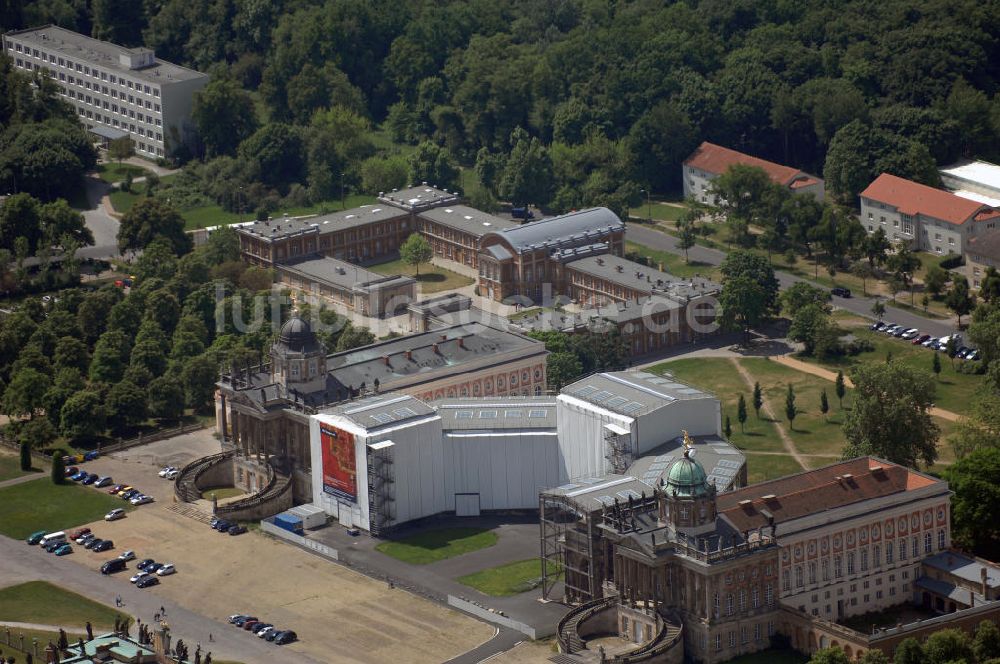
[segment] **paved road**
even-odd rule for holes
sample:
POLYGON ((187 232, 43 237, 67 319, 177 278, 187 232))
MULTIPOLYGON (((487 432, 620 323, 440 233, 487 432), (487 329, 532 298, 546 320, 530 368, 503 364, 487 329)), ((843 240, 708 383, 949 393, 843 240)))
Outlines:
POLYGON ((524 634, 508 628, 498 628, 496 635, 491 639, 478 647, 446 661, 444 664, 477 664, 508 650, 512 649, 527 638, 524 634))
POLYGON ((163 605, 174 638, 181 638, 193 648, 200 642, 203 652, 213 651, 213 659, 237 660, 248 664, 267 664, 276 661, 314 664, 317 660, 283 647, 278 655, 275 646, 224 623, 212 620, 187 609, 157 594, 135 588, 123 573, 108 577, 83 568, 67 559, 49 555, 35 546, 28 546, 23 542, 0 536, 0 559, 3 563, 0 573, 0 586, 35 579, 45 580, 112 607, 114 595, 120 594, 124 603, 123 613, 149 622, 163 605), (208 642, 209 633, 213 635, 215 642, 208 642))
POLYGON ((86 226, 90 229, 94 236, 95 242, 94 246, 81 248, 77 253, 77 257, 84 258, 105 259, 118 257, 117 238, 119 222, 107 212, 101 202, 102 197, 110 191, 110 186, 96 177, 86 177, 85 180, 89 209, 83 211, 86 226))
MULTIPOLYGON (((938 337, 948 335, 955 331, 954 326, 946 321, 937 321, 894 307, 887 303, 885 320, 898 324, 918 328, 923 332, 938 337)), ((683 256, 685 252, 677 247, 677 238, 669 234, 632 223, 628 223, 627 236, 629 240, 656 250, 665 251, 683 256)), ((874 318, 871 311, 875 298, 856 296, 846 299, 834 298, 834 306, 867 318, 874 318)), ((721 264, 726 256, 726 252, 697 245, 689 250, 689 257, 692 262, 696 261, 715 266, 721 264)), ((825 288, 820 284, 780 271, 775 271, 780 285, 783 289, 801 281, 825 288)))

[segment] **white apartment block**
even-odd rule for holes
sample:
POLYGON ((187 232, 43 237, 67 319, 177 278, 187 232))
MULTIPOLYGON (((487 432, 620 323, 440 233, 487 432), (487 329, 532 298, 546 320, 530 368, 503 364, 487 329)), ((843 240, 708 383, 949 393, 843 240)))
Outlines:
POLYGON ((59 87, 61 96, 76 109, 81 123, 103 143, 126 136, 131 137, 138 155, 151 159, 168 156, 190 128, 190 117, 194 93, 204 87, 209 79, 208 75, 157 59, 151 49, 128 48, 95 39, 55 26, 47 26, 6 33, 3 38, 4 50, 16 68, 28 72, 45 72, 59 87))
POLYGON ((861 223, 870 234, 881 228, 892 243, 909 245, 914 249, 941 255, 966 253, 969 241, 978 235, 995 229, 1000 213, 986 204, 888 174, 884 172, 860 194, 861 223))

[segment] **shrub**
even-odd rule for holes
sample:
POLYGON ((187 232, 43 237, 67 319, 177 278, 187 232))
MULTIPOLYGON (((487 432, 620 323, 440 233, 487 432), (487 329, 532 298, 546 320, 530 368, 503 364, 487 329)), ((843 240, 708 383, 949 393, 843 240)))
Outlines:
POLYGON ((53 451, 51 475, 52 480, 54 484, 65 484, 65 465, 62 458, 64 453, 60 448, 53 451))

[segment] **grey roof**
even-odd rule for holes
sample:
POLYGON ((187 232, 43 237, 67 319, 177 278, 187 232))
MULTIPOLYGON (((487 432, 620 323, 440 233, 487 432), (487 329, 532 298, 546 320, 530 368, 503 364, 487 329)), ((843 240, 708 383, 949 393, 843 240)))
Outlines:
POLYGON ((132 55, 147 49, 130 48, 103 41, 53 25, 46 25, 41 27, 9 32, 5 35, 50 52, 55 51, 75 61, 86 62, 111 71, 117 71, 129 77, 163 85, 175 82, 209 77, 208 75, 176 64, 157 59, 153 65, 134 70, 120 62, 121 55, 132 55))
POLYGON ((617 231, 624 231, 625 226, 619 217, 607 208, 598 207, 527 223, 513 228, 497 231, 494 235, 503 239, 518 253, 544 248, 564 248, 569 246, 588 245, 597 243, 617 231))
POLYGON ((560 394, 573 397, 612 411, 634 417, 684 400, 716 398, 709 393, 675 381, 669 375, 659 376, 644 372, 623 372, 596 373, 563 388, 560 394))
POLYGON ((421 419, 434 414, 434 410, 423 402, 411 396, 398 393, 388 393, 359 399, 323 409, 321 413, 342 416, 369 431, 390 425, 396 425, 402 422, 421 419))
POLYGON ((96 125, 88 130, 98 136, 112 140, 116 140, 124 137, 128 135, 128 133, 112 127, 104 127, 96 125))
POLYGON ((449 192, 423 182, 421 185, 413 186, 401 190, 383 193, 378 196, 380 201, 404 210, 411 211, 425 210, 442 205, 457 203, 460 199, 458 192, 449 192))
POLYGON ((669 273, 610 254, 605 254, 586 257, 568 262, 565 267, 650 294, 657 292, 684 300, 694 297, 719 292, 722 286, 713 281, 699 277, 683 279, 669 273))
POLYGON ((395 384, 408 384, 441 378, 445 375, 469 371, 477 365, 487 366, 507 359, 500 356, 506 353, 517 353, 519 357, 526 357, 536 353, 545 353, 543 342, 478 323, 471 323, 389 340, 332 355, 326 359, 330 378, 340 386, 358 388, 363 383, 370 388, 377 377, 383 390, 395 384))
POLYGON ((293 217, 283 217, 262 221, 258 221, 238 227, 236 231, 267 240, 282 239, 296 235, 310 233, 321 234, 351 228, 359 227, 408 215, 406 211, 388 205, 365 205, 353 209, 317 216, 293 217))
POLYGON ((494 258, 501 261, 510 259, 514 256, 507 248, 502 245, 496 244, 485 248, 485 251, 491 255, 494 258))
MULTIPOLYGON (((927 577, 919 577, 915 583, 916 586, 930 591, 941 596, 961 603, 970 606, 973 604, 973 593, 969 590, 944 581, 937 580, 927 577)), ((976 597, 981 597, 980 593, 976 593, 976 597)))
POLYGON ((425 299, 418 302, 411 303, 408 308, 412 312, 420 314, 427 314, 431 315, 454 312, 469 309, 472 301, 470 297, 454 292, 450 292, 441 295, 425 299))
POLYGON ((489 398, 457 398, 436 400, 430 402, 441 417, 444 430, 537 430, 542 429, 555 431, 556 425, 556 402, 553 396, 523 397, 505 396, 489 398))
POLYGON ((633 476, 629 475, 608 474, 597 477, 586 478, 573 480, 566 484, 544 491, 546 495, 562 497, 573 503, 582 511, 590 512, 599 511, 605 507, 613 505, 616 498, 620 502, 627 502, 630 496, 634 499, 640 498, 644 491, 648 497, 652 491, 651 487, 633 476))
MULTIPOLYGON (((742 452, 721 437, 713 436, 692 436, 694 457, 703 467, 710 483, 714 483, 719 492, 735 488, 734 483, 739 479, 740 471, 745 464, 745 458, 742 452)), ((646 455, 633 462, 627 472, 652 487, 658 483, 666 474, 671 464, 683 456, 683 437, 679 436, 653 449, 646 455)))
POLYGON ((400 275, 392 275, 388 276, 373 272, 353 264, 330 257, 313 256, 293 262, 279 265, 279 269, 313 281, 346 290, 368 290, 374 287, 381 287, 400 284, 406 282, 415 282, 412 277, 400 275))
POLYGON ((982 581, 981 575, 984 568, 987 573, 987 583, 990 588, 1000 588, 1000 566, 952 551, 945 551, 923 559, 923 564, 956 576, 966 581, 978 584, 982 581))
POLYGON ((464 205, 443 205, 420 212, 419 217, 480 237, 488 232, 515 227, 519 225, 515 222, 488 214, 464 205))
POLYGON ((558 330, 567 332, 586 329, 600 329, 602 320, 620 324, 640 320, 648 315, 654 315, 665 311, 681 309, 685 306, 674 299, 658 295, 653 295, 637 301, 620 302, 575 312, 571 312, 543 309, 529 315, 517 317, 509 323, 512 328, 527 331, 535 331, 558 330))

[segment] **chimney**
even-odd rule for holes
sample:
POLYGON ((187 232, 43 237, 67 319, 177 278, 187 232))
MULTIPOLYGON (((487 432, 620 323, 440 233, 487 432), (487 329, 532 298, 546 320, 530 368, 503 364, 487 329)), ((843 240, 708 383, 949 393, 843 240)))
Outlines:
POLYGON ((459 348, 465 349, 464 339, 463 337, 460 337, 457 339, 459 348))
POLYGON ((433 343, 432 345, 432 349, 433 353, 438 354, 440 354, 439 348, 437 343, 433 343))
POLYGON ((405 351, 405 356, 407 360, 412 360, 412 350, 409 350, 409 349, 405 351))
POLYGON ((383 355, 382 358, 383 362, 387 367, 390 363, 390 360, 389 355, 383 355))

